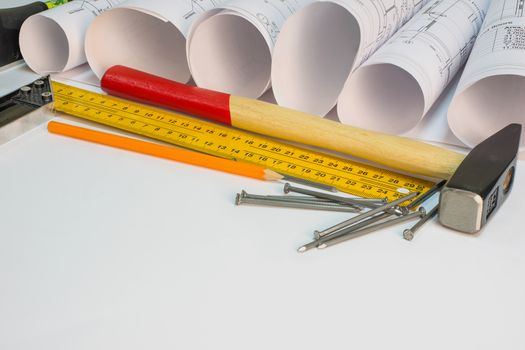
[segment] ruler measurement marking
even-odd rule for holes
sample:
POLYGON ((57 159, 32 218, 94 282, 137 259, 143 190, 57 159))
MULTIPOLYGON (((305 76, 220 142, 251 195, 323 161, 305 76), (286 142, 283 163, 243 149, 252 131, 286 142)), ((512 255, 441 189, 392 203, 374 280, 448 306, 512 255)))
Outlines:
MULTIPOLYGON (((373 179, 367 178, 362 178, 362 179, 370 184, 377 186, 382 186, 391 188, 393 190, 397 190, 397 188, 407 186, 405 182, 405 185, 396 185, 389 182, 377 181, 373 179)), ((417 187, 412 189, 416 190, 419 190, 418 186, 414 186, 417 187)), ((423 186, 423 188, 421 190, 425 188, 423 186)))
MULTIPOLYGON (((384 177, 384 180, 372 178, 367 178, 361 177, 359 182, 365 183, 371 185, 378 186, 377 183, 384 187, 388 187, 388 189, 392 191, 396 191, 399 186, 392 183, 390 180, 400 180, 396 177, 384 176, 382 171, 378 176, 384 177)), ((332 172, 324 171, 323 172, 328 175, 335 176, 347 179, 351 179, 347 177, 349 173, 353 175, 360 175, 355 173, 353 168, 351 171, 339 169, 338 166, 331 166, 325 165, 321 163, 316 163, 320 167, 330 169, 330 171, 335 171, 336 173, 332 172)), ((284 155, 282 156, 287 157, 294 159, 295 161, 308 163, 301 158, 284 155)), ((363 171, 369 172, 374 170, 369 167, 353 167, 357 168, 367 169, 363 171)), ((272 151, 273 150, 267 150, 268 152, 282 155, 281 153, 272 151)), ((334 164, 340 165, 341 163, 337 162, 334 164)))
POLYGON ((56 87, 55 92, 57 107, 75 116, 162 141, 220 157, 244 161, 261 165, 287 175, 304 178, 334 186, 344 191, 360 196, 397 198, 403 195, 396 190, 402 186, 412 191, 431 188, 431 182, 418 179, 356 162, 291 145, 246 132, 214 124, 210 122, 148 106, 138 104, 113 97, 82 90, 57 83, 53 83, 56 87))
MULTIPOLYGON (((145 136, 167 142, 172 144, 176 141, 177 145, 183 143, 186 147, 200 151, 202 150, 197 146, 191 145, 195 141, 192 134, 189 134, 178 131, 174 133, 169 128, 159 127, 153 123, 147 124, 140 120, 128 117, 124 117, 112 111, 108 113, 111 114, 115 117, 126 119, 142 124, 147 127, 152 127, 154 131, 145 130, 144 128, 137 128, 128 126, 127 123, 119 123, 117 119, 104 118, 104 124, 114 127, 118 129, 122 129, 145 136), (167 131, 165 136, 155 132, 155 129, 163 130, 167 131), (185 139, 180 140, 180 135, 192 138, 189 143, 185 139)), ((224 155, 217 151, 207 150, 207 153, 212 153, 219 156, 224 157, 224 155)), ((84 116, 82 117, 99 123, 99 119, 88 116, 84 116)), ((201 147, 207 148, 212 147, 205 144, 201 147)), ((171 126, 177 126, 175 125, 170 125, 171 126)))
MULTIPOLYGON (((368 183, 379 183, 383 186, 388 186, 391 190, 395 191, 399 187, 392 184, 388 179, 398 180, 397 178, 386 176, 385 177, 382 172, 378 175, 385 178, 385 180, 377 179, 371 179, 362 177, 360 178, 361 182, 368 183)), ((353 170, 341 170, 334 166, 325 165, 321 163, 317 163, 318 166, 324 168, 343 173, 346 175, 349 173, 357 175, 360 173, 355 174, 353 170)), ((361 171, 369 172, 372 171, 371 167, 356 167, 361 169, 361 171)), ((283 155, 284 156, 289 157, 297 161, 302 162, 308 162, 300 158, 283 155)), ((324 171, 328 175, 342 177, 345 175, 341 175, 324 171)), ((271 153, 282 154, 280 153, 269 150, 267 151, 271 153)), ((334 163, 338 165, 342 163, 336 162, 334 163)))
MULTIPOLYGON (((123 117, 120 115, 117 113, 126 113, 130 114, 135 117, 135 114, 126 110, 123 110, 119 108, 113 108, 103 105, 94 103, 84 102, 83 100, 84 104, 82 105, 77 105, 78 107, 85 106, 91 108, 103 109, 108 110, 110 114, 117 115, 120 117, 123 117)), ((152 120, 152 122, 160 122, 170 126, 174 126, 178 128, 187 129, 187 128, 178 125, 174 123, 164 122, 158 119, 153 119, 147 116, 141 116, 147 119, 152 120)), ((70 100, 67 102, 76 102, 73 97, 69 96, 64 96, 64 98, 70 100)), ((129 117, 125 117, 133 120, 142 122, 141 120, 129 117)), ((200 131, 196 130, 194 131, 203 134, 205 133, 200 131)))
MULTIPOLYGON (((133 122, 142 124, 142 130, 133 127, 130 127, 125 124, 118 122, 118 119, 109 119, 113 117, 108 117, 104 118, 106 124, 119 128, 124 127, 128 131, 136 132, 139 130, 139 133, 145 136, 157 136, 157 134, 143 129, 144 128, 150 126, 154 128, 160 128, 160 127, 151 124, 147 124, 140 120, 116 115, 112 115, 123 119, 127 119, 133 122)), ((85 118, 97 122, 100 120, 92 117, 84 117, 85 118)), ((194 135, 179 132, 178 131, 179 135, 184 135, 190 137, 194 135)), ((165 128, 161 128, 168 132, 172 130, 165 128)), ((172 139, 165 136, 168 141, 172 139)))
MULTIPOLYGON (((317 169, 303 165, 299 165, 302 169, 303 175, 310 177, 308 178, 316 179, 320 177, 324 178, 324 176, 317 175, 320 173, 324 174, 325 176, 329 176, 336 179, 333 180, 329 178, 328 179, 332 185, 333 184, 340 181, 336 180, 338 179, 345 180, 342 182, 349 181, 357 181, 352 178, 324 171, 321 171, 317 169), (310 170, 307 172, 303 171, 305 170, 310 170)), ((271 159, 279 160, 280 159, 268 157, 267 155, 257 153, 253 154, 264 157, 267 157, 271 159)), ((297 165, 294 163, 285 161, 281 164, 297 165)), ((390 188, 391 191, 396 191, 398 187, 390 188)), ((366 184, 366 181, 360 181, 361 183, 366 184)), ((295 174, 292 171, 290 174, 291 175, 295 174)))

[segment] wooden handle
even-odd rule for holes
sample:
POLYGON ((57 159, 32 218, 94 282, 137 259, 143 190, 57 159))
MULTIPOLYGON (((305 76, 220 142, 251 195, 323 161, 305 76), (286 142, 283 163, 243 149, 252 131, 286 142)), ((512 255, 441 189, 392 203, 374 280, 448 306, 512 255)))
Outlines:
POLYGON ((437 178, 448 179, 455 171, 465 156, 456 152, 403 137, 384 134, 353 127, 315 116, 264 102, 241 97, 231 96, 230 101, 230 109, 232 125, 247 130, 283 139, 319 147, 344 153, 408 172, 437 178))

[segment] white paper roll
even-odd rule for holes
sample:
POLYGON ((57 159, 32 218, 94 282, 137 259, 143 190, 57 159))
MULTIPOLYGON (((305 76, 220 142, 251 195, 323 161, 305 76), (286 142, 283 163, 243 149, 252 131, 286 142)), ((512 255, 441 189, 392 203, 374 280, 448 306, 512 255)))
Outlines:
POLYGON ((74 1, 34 15, 28 18, 21 27, 19 40, 21 52, 28 66, 36 72, 42 75, 64 71, 80 65, 86 62, 84 50, 84 40, 88 26, 96 17, 100 13, 123 1, 121 0, 88 0, 84 1, 74 1))
POLYGON ((128 0, 117 7, 104 13, 95 20, 89 28, 86 37, 86 55, 90 66, 98 77, 102 77, 106 70, 112 66, 119 64, 185 83, 190 80, 190 74, 187 62, 186 51, 186 36, 192 21, 197 18, 198 14, 214 7, 221 0, 204 0, 200 1, 184 0, 175 1, 169 0, 128 0))
POLYGON ((427 0, 414 0, 370 1, 348 0, 327 0, 308 5, 291 17, 283 27, 275 48, 272 70, 272 84, 277 102, 281 105, 318 115, 326 115, 334 106, 347 78, 352 70, 359 65, 369 56, 418 10, 422 7, 427 0))
POLYGON ((432 106, 466 61, 481 26, 490 1, 486 0, 433 0, 422 9, 385 44, 351 75, 339 97, 338 114, 341 122, 373 130, 396 134, 404 133, 414 128, 432 106))
MULTIPOLYGON (((448 117, 449 126, 457 137, 466 144, 472 147, 510 123, 519 123, 525 125, 525 17, 523 17, 523 4, 520 5, 513 1, 493 0, 484 23, 466 66, 455 95, 449 108, 448 117)), ((523 128, 520 149, 522 153, 525 149, 525 130, 523 128)))
POLYGON ((242 96, 258 98, 270 87, 270 79, 272 52, 279 32, 286 19, 297 10, 313 0, 273 0, 259 1, 231 0, 220 7, 220 11, 211 11, 206 13, 193 25, 189 35, 187 49, 190 68, 194 79, 198 86, 242 96))

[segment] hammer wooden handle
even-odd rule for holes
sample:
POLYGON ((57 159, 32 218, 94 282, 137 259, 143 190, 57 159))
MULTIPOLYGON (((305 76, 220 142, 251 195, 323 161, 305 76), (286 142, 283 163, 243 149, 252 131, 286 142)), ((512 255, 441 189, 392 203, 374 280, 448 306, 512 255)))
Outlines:
POLYGON ((463 155, 452 151, 407 138, 380 133, 357 128, 272 104, 241 97, 231 96, 230 101, 230 107, 232 123, 236 127, 284 139, 340 152, 412 173, 433 177, 447 179, 453 174, 463 159, 463 155))
POLYGON ((102 88, 110 94, 174 109, 216 121, 242 129, 270 136, 336 151, 378 163, 393 168, 416 174, 439 178, 448 179, 455 171, 464 158, 461 154, 421 142, 402 137, 364 130, 272 104, 243 97, 232 96, 222 93, 189 86, 122 66, 114 66, 107 71, 102 80, 102 88))

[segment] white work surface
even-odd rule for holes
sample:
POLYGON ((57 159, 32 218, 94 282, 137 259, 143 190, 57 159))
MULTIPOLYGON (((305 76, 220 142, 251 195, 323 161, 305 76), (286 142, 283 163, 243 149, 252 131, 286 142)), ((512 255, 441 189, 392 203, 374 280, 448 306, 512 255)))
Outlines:
POLYGON ((256 194, 280 194, 283 185, 267 183, 141 155, 49 134, 43 126, 0 147, 0 350, 135 349, 406 349, 525 349, 525 236, 522 224, 525 211, 525 172, 519 170, 512 195, 480 235, 472 236, 453 232, 432 221, 410 243, 401 238, 402 227, 383 230, 325 250, 298 254, 294 249, 311 239, 313 230, 328 227, 349 217, 345 214, 233 205, 235 194, 243 189, 256 194))

